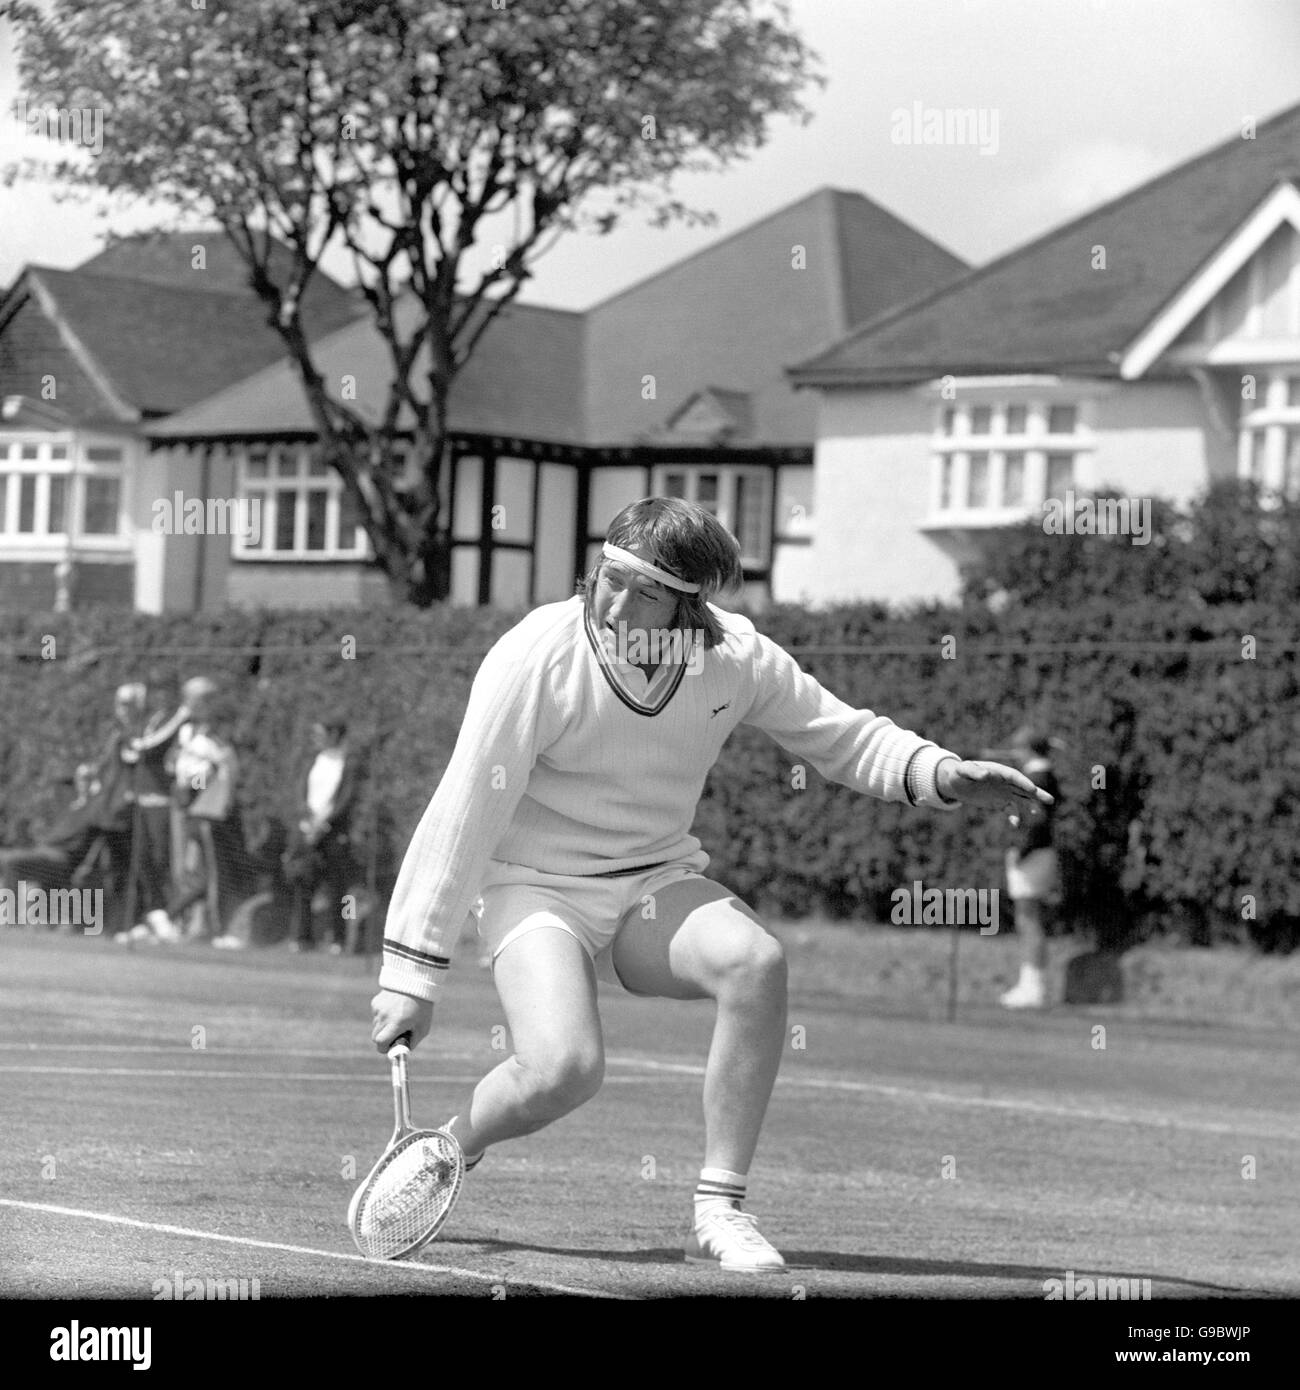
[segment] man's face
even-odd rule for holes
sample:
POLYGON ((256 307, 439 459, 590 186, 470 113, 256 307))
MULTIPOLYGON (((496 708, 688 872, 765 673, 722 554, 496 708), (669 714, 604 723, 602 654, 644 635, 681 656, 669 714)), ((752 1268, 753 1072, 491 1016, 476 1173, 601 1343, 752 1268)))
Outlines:
POLYGON ((677 615, 677 600, 672 591, 618 561, 609 560, 604 563, 592 599, 593 619, 598 630, 609 630, 617 639, 623 626, 628 638, 640 633, 639 641, 646 642, 650 631, 672 629, 677 615))

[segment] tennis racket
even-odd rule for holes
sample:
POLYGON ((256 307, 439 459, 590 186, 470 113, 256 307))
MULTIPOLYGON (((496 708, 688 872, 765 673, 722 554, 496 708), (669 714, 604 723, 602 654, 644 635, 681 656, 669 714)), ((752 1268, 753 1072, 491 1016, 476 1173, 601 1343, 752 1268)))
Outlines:
POLYGON ((411 1125, 407 1068, 410 1034, 404 1033, 390 1046, 387 1055, 391 1065, 396 1126, 387 1148, 353 1196, 348 1211, 348 1225, 361 1254, 373 1260, 397 1260, 416 1253, 438 1233, 458 1196, 464 1176, 464 1159, 456 1138, 442 1131, 418 1130, 411 1125))

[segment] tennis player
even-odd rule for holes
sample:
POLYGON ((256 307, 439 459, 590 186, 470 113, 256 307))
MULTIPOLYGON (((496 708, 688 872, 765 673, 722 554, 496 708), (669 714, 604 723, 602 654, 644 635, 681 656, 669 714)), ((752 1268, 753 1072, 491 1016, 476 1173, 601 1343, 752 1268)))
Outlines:
POLYGON ((704 1083, 705 1151, 685 1258, 732 1270, 773 1271, 785 1263, 741 1204, 786 1036, 786 968, 781 945, 743 901, 707 876, 708 856, 689 831, 706 777, 732 730, 742 723, 764 730, 794 757, 838 782, 880 798, 938 809, 1046 798, 1022 772, 993 762, 969 762, 867 710, 855 710, 831 695, 747 620, 708 602, 742 580, 738 544, 710 512, 681 500, 654 498, 632 503, 613 520, 601 557, 570 600, 539 607, 497 642, 476 675, 453 757, 404 857, 387 920, 372 1039, 381 1051, 406 1030, 417 1044, 430 1029, 435 995, 468 912, 475 911, 515 1051, 480 1082, 448 1125, 473 1167, 488 1147, 542 1129, 593 1097, 603 1081, 603 1050, 596 984, 599 977, 639 996, 716 1001, 716 1018, 704 1083))

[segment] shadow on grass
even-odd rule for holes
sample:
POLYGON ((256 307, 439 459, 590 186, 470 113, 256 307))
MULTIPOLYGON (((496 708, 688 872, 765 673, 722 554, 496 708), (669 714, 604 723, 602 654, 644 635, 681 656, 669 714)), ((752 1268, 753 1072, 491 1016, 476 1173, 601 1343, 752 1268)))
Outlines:
MULTIPOLYGON (((812 1270, 833 1273, 921 1278, 1014 1281, 1042 1284, 1049 1279, 1062 1280, 1066 1272, 1059 1267, 1028 1266, 1004 1263, 874 1256, 844 1252, 785 1250, 786 1273, 812 1270)), ((643 1265, 684 1265, 682 1246, 629 1250, 561 1247, 496 1239, 464 1242, 484 1252, 500 1253, 515 1252, 643 1265)), ((1165 1290, 1182 1289, 1191 1294, 1264 1296, 1262 1291, 1153 1273, 1082 1268, 1073 1270, 1075 1279, 1148 1278, 1165 1290)))

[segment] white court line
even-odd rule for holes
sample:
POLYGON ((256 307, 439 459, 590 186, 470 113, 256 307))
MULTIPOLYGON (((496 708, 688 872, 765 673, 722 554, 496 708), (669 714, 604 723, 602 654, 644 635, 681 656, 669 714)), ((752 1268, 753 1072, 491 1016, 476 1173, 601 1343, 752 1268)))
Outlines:
MULTIPOLYGON (((146 1077, 160 1079, 212 1079, 299 1082, 311 1081, 338 1082, 354 1082, 373 1086, 377 1083, 372 1073, 355 1072, 339 1073, 313 1072, 269 1072, 265 1070, 215 1070, 200 1068, 167 1069, 140 1067, 122 1067, 14 1065, 0 1066, 0 1074, 41 1075, 146 1077)), ((462 1075, 440 1073, 429 1079, 431 1084, 457 1084, 476 1085, 485 1073, 481 1071, 462 1075)), ((653 1075, 606 1077, 606 1084, 631 1084, 656 1082, 662 1078, 653 1075)))
POLYGON ((544 1289, 552 1292, 592 1298, 604 1298, 622 1301, 639 1301, 635 1296, 574 1287, 539 1279, 521 1278, 510 1279, 458 1267, 396 1261, 372 1261, 358 1254, 260 1240, 151 1222, 120 1216, 35 1202, 0 1198, 0 1206, 141 1229, 160 1234, 180 1236, 239 1246, 298 1254, 418 1274, 448 1274, 492 1284, 504 1284, 508 1289, 511 1282, 523 1287, 544 1289))
MULTIPOLYGON (((73 1052, 83 1054, 95 1052, 133 1054, 190 1055, 195 1051, 187 1040, 179 1043, 144 1045, 92 1041, 80 1043, 0 1042, 0 1052, 73 1052)), ((203 1049, 205 1055, 313 1058, 344 1060, 381 1057, 378 1051, 355 1047, 347 1049, 289 1049, 273 1045, 261 1046, 245 1046, 221 1044, 203 1049)), ((482 1058, 481 1051, 452 1051, 438 1050, 439 1058, 460 1061, 472 1061, 482 1058)))
MULTIPOLYGON (((263 1070, 215 1070, 199 1068, 168 1069, 140 1067, 12 1066, 0 1066, 0 1074, 88 1076, 129 1076, 162 1079, 226 1079, 297 1082, 313 1081, 362 1083, 375 1086, 377 1080, 372 1073, 270 1072, 263 1070)), ((482 1072, 462 1076, 442 1074, 433 1079, 439 1082, 475 1084, 482 1079, 482 1072)))
MULTIPOLYGON (((1006 1110, 1076 1120, 1093 1120, 1124 1124, 1135 1124, 1216 1134, 1238 1134, 1244 1130, 1261 1136, 1293 1140, 1300 1138, 1300 1131, 1284 1128, 1276 1129, 1246 1121, 1236 1124, 1188 1120, 1164 1116, 1068 1107, 1024 1099, 969 1096, 946 1092, 847 1080, 783 1075, 777 1078, 777 1087, 795 1087, 880 1095, 895 1099, 929 1101, 945 1104, 1006 1110)), ((609 1057, 606 1062, 684 1075, 703 1077, 706 1069, 695 1065, 659 1062, 648 1059, 625 1057, 609 1057)))
MULTIPOLYGON (((1024 1099, 977 1096, 839 1079, 779 1076, 776 1084, 783 1088, 802 1088, 884 1096, 891 1099, 990 1109, 1079 1121, 1095 1121, 1219 1135, 1235 1135, 1245 1132, 1263 1137, 1292 1141, 1300 1140, 1300 1131, 1245 1120, 1235 1123, 1190 1120, 1166 1116, 1069 1107, 1024 1099)), ((371 1072, 339 1073, 225 1071, 195 1068, 168 1069, 123 1067, 0 1065, 0 1074, 91 1076, 131 1076, 161 1079, 213 1079, 376 1084, 371 1072)), ((706 1070, 700 1065, 669 1063, 633 1057, 608 1057, 609 1064, 642 1068, 648 1076, 606 1076, 606 1084, 634 1084, 653 1081, 657 1075, 703 1078, 706 1070)), ((462 1075, 440 1074, 430 1080, 438 1083, 474 1085, 481 1079, 482 1073, 462 1075)))

